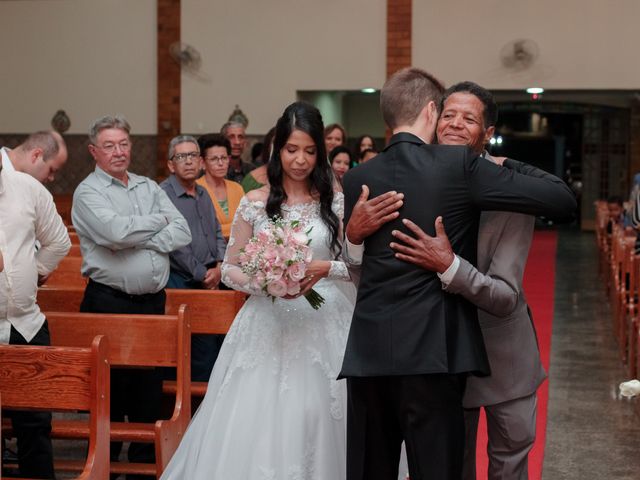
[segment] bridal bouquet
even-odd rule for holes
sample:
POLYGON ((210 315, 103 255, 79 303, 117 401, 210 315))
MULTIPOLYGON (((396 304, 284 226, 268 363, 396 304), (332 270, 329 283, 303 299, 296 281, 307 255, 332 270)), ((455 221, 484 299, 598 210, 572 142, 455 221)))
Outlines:
MULTIPOLYGON (((305 230, 299 221, 286 222, 281 218, 273 218, 267 228, 261 231, 255 236, 240 250, 239 259, 241 269, 250 279, 251 286, 255 289, 261 290, 273 299, 290 295, 296 295, 300 293, 300 283, 305 277, 307 267, 312 258, 312 251, 310 247, 311 240, 308 236, 311 230, 305 230)), ((313 289, 304 295, 312 307, 317 310, 324 302, 324 298, 313 289)))

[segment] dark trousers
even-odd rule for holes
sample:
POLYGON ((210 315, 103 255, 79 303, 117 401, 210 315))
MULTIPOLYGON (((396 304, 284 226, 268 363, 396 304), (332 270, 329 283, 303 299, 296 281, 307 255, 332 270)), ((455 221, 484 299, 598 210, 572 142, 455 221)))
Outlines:
MULTIPOLYGON (((12 426, 17 439, 18 457, 18 463, 21 476, 32 478, 50 479, 55 478, 52 445, 50 436, 51 432, 51 421, 52 417, 50 412, 8 411, 4 412, 12 421, 12 426)), ((13 345, 35 345, 46 346, 51 345, 48 325, 46 321, 29 343, 15 328, 11 328, 9 343, 13 345)))
MULTIPOLYGON (((160 373, 154 369, 125 369, 111 368, 111 421, 123 422, 126 417, 131 422, 153 423, 161 417, 162 381, 160 373)), ((130 295, 107 286, 90 280, 86 288, 80 308, 80 312, 128 314, 164 314, 166 298, 164 290, 152 294, 130 295)), ((139 443, 130 443, 127 457, 130 462, 155 463, 155 452, 153 444, 139 443)), ((111 442, 111 459, 116 462, 122 448, 122 442, 111 442)), ((127 475, 127 479, 150 478, 146 476, 127 475)))
POLYGON ((368 377, 347 378, 348 394, 347 443, 347 480, 397 480, 401 443, 405 441, 410 476, 412 480, 456 480, 461 479, 465 436, 465 431, 462 401, 466 380, 466 375, 428 374, 424 375, 368 377))
MULTIPOLYGON (((191 339, 191 381, 199 381, 208 382, 214 365, 225 337, 225 335, 201 334, 192 334, 191 339)), ((167 288, 185 289, 202 289, 202 283, 188 279, 176 272, 171 271, 167 285, 167 288)), ((175 379, 175 368, 166 368, 164 376, 168 379, 175 379)), ((215 316, 215 311, 210 313, 215 316)), ((222 290, 223 284, 219 284, 222 290)))

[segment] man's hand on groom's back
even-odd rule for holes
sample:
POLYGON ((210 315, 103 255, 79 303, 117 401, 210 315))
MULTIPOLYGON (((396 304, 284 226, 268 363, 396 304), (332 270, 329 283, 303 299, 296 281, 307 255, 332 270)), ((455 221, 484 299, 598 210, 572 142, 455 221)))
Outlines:
POLYGON ((412 263, 425 269, 439 273, 445 272, 453 262, 454 258, 454 254, 443 224, 442 217, 438 216, 435 222, 435 230, 436 236, 432 237, 425 233, 419 226, 407 219, 403 219, 404 224, 414 236, 408 235, 397 230, 393 230, 392 234, 398 241, 403 243, 392 242, 390 246, 396 253, 395 255, 398 259, 412 263))
POLYGON ((403 203, 404 194, 393 191, 387 192, 374 198, 369 201, 369 188, 363 184, 361 193, 353 209, 346 228, 346 236, 350 243, 357 245, 362 244, 365 238, 374 233, 384 224, 398 217, 399 213, 398 211, 403 203))

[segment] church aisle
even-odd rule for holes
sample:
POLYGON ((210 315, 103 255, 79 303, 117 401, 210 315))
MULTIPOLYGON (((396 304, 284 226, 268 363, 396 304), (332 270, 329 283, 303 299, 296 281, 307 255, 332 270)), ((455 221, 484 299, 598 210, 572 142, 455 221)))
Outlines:
POLYGON ((618 396, 618 384, 628 378, 618 357, 605 290, 598 275, 598 255, 594 234, 580 232, 574 227, 560 229, 557 255, 555 305, 551 351, 547 437, 543 470, 543 480, 587 480, 640 479, 640 417, 633 412, 640 399, 627 400, 618 396))

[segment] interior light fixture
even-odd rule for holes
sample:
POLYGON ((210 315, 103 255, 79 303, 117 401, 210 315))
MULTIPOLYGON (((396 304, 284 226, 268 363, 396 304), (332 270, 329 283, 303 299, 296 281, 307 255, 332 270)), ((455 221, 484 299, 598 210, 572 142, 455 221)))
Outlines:
POLYGON ((530 94, 542 94, 544 91, 544 89, 540 87, 531 87, 526 89, 526 92, 530 94))
POLYGON ((377 89, 369 87, 367 88, 365 88, 361 89, 361 92, 364 93, 375 93, 377 89))

